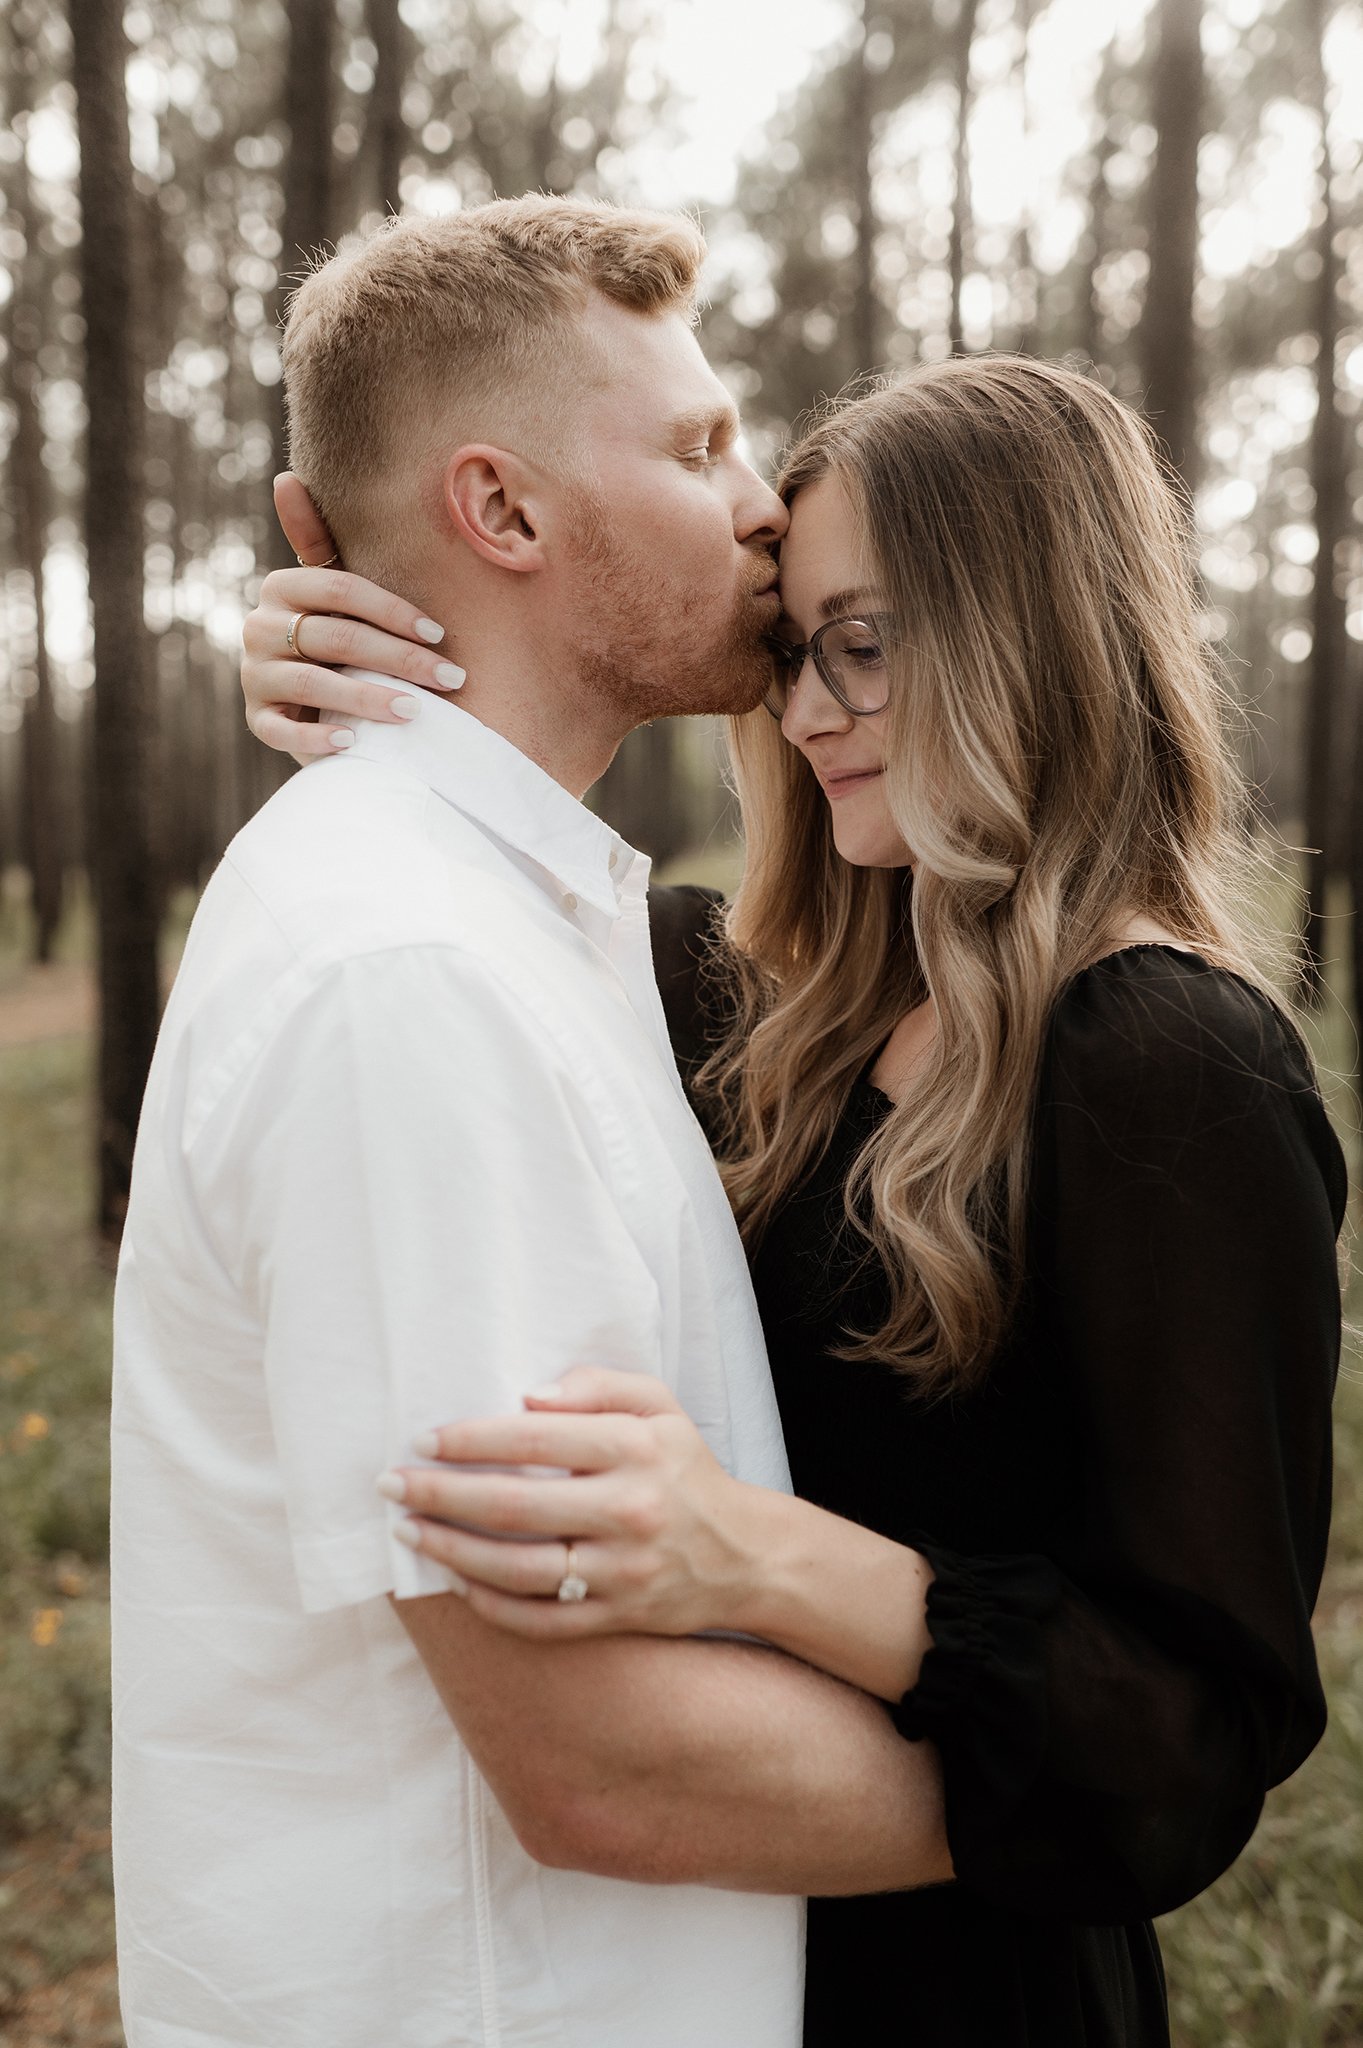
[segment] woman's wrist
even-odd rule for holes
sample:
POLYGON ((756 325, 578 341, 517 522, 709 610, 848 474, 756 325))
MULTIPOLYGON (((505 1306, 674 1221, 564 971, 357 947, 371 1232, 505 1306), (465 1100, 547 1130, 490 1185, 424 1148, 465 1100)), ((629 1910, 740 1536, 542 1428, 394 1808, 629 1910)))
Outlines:
POLYGON ((934 1574, 922 1554, 801 1499, 745 1485, 739 1489, 738 1546, 743 1562, 727 1626, 771 1643, 885 1700, 896 1701, 917 1684, 923 1654, 930 1645, 926 1622, 926 1595, 934 1574))

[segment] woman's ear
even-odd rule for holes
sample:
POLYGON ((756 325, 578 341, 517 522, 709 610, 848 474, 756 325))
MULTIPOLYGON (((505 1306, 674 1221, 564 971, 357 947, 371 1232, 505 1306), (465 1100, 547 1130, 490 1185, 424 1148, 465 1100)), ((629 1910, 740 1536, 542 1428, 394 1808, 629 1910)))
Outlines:
POLYGON ((541 479, 533 467, 508 451, 489 446, 462 447, 450 460, 443 482, 444 509, 456 532, 479 556, 493 566, 516 573, 532 572, 543 565, 541 479))

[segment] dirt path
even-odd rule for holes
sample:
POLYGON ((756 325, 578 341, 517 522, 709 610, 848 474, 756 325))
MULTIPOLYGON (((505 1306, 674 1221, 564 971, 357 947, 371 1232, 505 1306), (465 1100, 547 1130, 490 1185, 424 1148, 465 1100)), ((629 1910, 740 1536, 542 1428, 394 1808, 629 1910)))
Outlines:
POLYGON ((92 969, 83 965, 57 963, 46 966, 28 966, 0 978, 0 1049, 85 1033, 93 1029, 95 1014, 95 990, 92 969))

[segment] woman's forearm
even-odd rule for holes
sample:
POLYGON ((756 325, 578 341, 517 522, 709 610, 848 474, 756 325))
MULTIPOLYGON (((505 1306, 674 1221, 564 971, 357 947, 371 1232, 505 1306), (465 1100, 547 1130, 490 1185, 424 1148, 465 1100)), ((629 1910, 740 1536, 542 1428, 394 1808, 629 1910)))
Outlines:
POLYGON ((733 1625, 883 1700, 896 1701, 915 1685, 929 1640, 926 1623, 926 1594, 934 1574, 920 1553, 798 1498, 747 1486, 740 1488, 741 1539, 747 1565, 733 1625))

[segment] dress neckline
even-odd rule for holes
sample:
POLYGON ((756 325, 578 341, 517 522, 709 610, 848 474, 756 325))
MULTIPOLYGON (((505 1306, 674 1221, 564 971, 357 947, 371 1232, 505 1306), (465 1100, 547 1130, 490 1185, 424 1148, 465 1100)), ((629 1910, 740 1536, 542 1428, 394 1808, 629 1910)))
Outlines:
MULTIPOLYGON (((1210 971, 1216 971, 1215 964, 1194 948, 1180 943, 1161 940, 1157 941, 1133 941, 1110 950, 1076 972, 1062 987, 1057 996, 1057 1003, 1080 978, 1125 956, 1136 952, 1157 951, 1192 960, 1210 971)), ((891 1107, 896 1106, 896 1099, 869 1077, 883 1047, 879 1047, 871 1056, 854 1081, 852 1093, 868 1095, 891 1107)))

